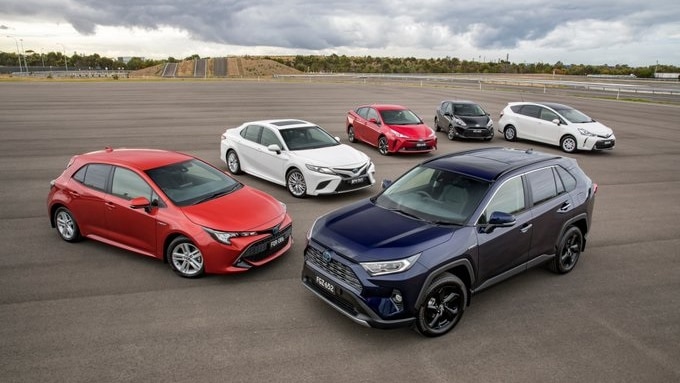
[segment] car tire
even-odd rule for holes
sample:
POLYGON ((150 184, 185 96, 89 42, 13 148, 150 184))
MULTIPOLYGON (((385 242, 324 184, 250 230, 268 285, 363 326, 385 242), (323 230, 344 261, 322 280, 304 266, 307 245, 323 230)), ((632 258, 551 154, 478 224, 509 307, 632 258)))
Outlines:
POLYGON ((448 127, 447 134, 447 138, 452 141, 456 138, 455 128, 451 125, 448 127))
POLYGON ((575 226, 570 226, 564 233, 561 238, 557 248, 557 252, 553 260, 549 264, 550 271, 560 274, 564 274, 569 272, 574 268, 577 263, 583 248, 583 236, 580 229, 575 226))
POLYGON ((227 167, 230 173, 236 175, 241 174, 242 172, 240 164, 240 160, 237 154, 234 150, 229 150, 226 155, 226 159, 227 167))
POLYGON ((167 260, 172 270, 180 276, 186 278, 197 278, 203 276, 205 271, 205 266, 203 257, 201 251, 187 237, 179 236, 170 243, 167 249, 167 260))
POLYGON ((293 197, 300 198, 304 198, 307 193, 307 188, 304 176, 300 170, 296 169, 292 169, 287 173, 286 178, 286 186, 289 192, 293 197))
POLYGON ((347 130, 348 137, 348 141, 352 143, 354 143, 357 141, 353 127, 353 126, 350 125, 347 130))
POLYGON ((448 273, 444 273, 436 278, 427 288, 424 300, 420 307, 418 308, 415 326, 418 332, 425 336, 432 337, 440 336, 452 330, 460 320, 467 304, 467 288, 463 282, 456 276, 448 273))
POLYGON ((565 135, 560 141, 560 147, 564 152, 569 153, 573 153, 576 151, 577 147, 577 142, 574 136, 570 135, 565 135))
POLYGON ((387 139, 385 136, 381 136, 378 140, 377 147, 378 145, 378 150, 381 155, 388 155, 389 153, 389 144, 387 139))
POLYGON ((434 122, 436 132, 440 132, 441 130, 441 129, 438 123, 438 119, 435 115, 434 122))
POLYGON ((515 141, 517 137, 517 135, 515 127, 511 125, 509 125, 505 127, 504 132, 504 138, 508 141, 515 141))
POLYGON ((59 207, 55 212, 53 218, 58 234, 64 241, 71 242, 76 242, 82 239, 78 224, 70 210, 64 207, 59 207))

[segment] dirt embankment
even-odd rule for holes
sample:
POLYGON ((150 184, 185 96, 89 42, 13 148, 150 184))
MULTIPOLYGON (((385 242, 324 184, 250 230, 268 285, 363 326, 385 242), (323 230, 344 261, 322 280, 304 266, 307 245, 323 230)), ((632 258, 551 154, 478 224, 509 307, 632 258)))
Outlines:
MULTIPOLYGON (((248 57, 227 57, 227 77, 238 78, 266 77, 278 74, 300 74, 301 72, 295 69, 282 64, 273 60, 248 57)), ((185 60, 177 64, 177 69, 175 73, 175 77, 187 78, 194 77, 195 64, 195 60, 185 60)), ((130 77, 161 77, 165 64, 161 64, 156 66, 147 68, 132 72, 130 77)), ((208 77, 214 77, 214 59, 208 59, 206 71, 208 77)))

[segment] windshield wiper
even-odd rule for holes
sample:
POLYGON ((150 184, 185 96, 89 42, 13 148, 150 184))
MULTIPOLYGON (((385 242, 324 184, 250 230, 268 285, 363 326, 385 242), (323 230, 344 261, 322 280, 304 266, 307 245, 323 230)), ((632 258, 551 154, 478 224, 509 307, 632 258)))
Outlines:
POLYGON ((235 185, 227 189, 222 190, 209 195, 206 197, 201 199, 194 203, 194 205, 198 204, 229 194, 235 190, 240 187, 240 184, 235 184, 235 185))
POLYGON ((424 219, 413 214, 400 209, 394 208, 390 208, 392 209, 387 209, 389 210, 400 214, 408 217, 416 219, 421 221, 425 221, 424 219))

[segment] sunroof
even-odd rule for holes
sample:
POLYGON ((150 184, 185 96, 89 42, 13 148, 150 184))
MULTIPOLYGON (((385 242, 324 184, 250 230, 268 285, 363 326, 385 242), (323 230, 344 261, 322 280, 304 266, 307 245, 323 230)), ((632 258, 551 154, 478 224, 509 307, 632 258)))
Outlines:
POLYGON ((278 126, 283 126, 294 125, 305 124, 305 122, 304 121, 296 120, 284 120, 280 121, 274 122, 271 124, 278 126))

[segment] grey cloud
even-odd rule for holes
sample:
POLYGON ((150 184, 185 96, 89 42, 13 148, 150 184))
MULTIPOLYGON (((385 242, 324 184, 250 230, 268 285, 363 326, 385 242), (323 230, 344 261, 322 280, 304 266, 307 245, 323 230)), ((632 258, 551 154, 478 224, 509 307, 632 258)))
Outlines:
MULTIPOLYGON (((400 43, 389 40, 401 28, 400 22, 447 28, 452 36, 469 33, 478 49, 503 49, 516 47, 522 42, 542 39, 558 26, 570 21, 585 20, 622 21, 628 23, 640 34, 660 23, 676 23, 680 18, 680 10, 673 0, 653 0, 644 2, 624 0, 613 3, 590 0, 575 2, 555 2, 547 0, 526 0, 520 4, 496 0, 480 0, 473 2, 426 0, 417 3, 401 0, 364 2, 356 0, 337 1, 281 0, 277 2, 260 0, 233 1, 183 0, 149 0, 143 3, 131 0, 114 1, 106 0, 73 0, 65 3, 30 0, 5 0, 1 13, 6 15, 37 16, 71 23, 77 31, 85 35, 93 33, 97 25, 135 27, 150 29, 169 26, 186 30, 194 39, 209 42, 248 46, 257 45, 296 49, 319 50, 340 47, 377 48, 400 43), (342 24, 335 21, 342 17, 346 19, 342 24)), ((425 45, 438 43, 425 32, 413 40, 425 45)))

